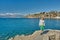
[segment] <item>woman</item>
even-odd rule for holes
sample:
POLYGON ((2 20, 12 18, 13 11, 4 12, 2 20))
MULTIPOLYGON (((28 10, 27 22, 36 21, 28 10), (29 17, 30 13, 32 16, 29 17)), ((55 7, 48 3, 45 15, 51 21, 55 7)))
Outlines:
POLYGON ((44 17, 45 16, 41 17, 39 24, 39 26, 41 31, 44 31, 45 26, 44 17))

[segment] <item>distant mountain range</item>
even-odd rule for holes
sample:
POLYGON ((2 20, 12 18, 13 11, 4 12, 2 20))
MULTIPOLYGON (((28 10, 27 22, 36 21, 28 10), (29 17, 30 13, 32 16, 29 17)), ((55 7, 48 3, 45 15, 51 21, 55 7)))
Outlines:
POLYGON ((18 14, 14 13, 16 14, 12 13, 4 13, 6 14, 0 13, 0 18, 24 18, 24 15, 18 14))
POLYGON ((23 15, 19 13, 0 13, 0 18, 38 18, 42 17, 43 14, 45 17, 46 18, 53 18, 58 16, 59 18, 60 16, 60 12, 56 11, 51 11, 49 12, 44 12, 36 13, 32 14, 31 12, 31 14, 23 15))

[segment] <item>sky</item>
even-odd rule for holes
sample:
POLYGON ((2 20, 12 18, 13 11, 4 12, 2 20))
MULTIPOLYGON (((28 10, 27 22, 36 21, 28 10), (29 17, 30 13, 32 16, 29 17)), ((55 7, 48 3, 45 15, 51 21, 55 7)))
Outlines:
POLYGON ((42 12, 55 11, 60 11, 60 0, 0 0, 0 13, 15 13, 26 14, 35 13, 42 12))

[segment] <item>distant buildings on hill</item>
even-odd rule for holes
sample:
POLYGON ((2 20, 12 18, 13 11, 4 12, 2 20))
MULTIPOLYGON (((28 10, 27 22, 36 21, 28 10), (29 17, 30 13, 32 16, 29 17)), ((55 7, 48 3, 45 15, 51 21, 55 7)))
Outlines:
POLYGON ((46 18, 53 18, 58 16, 59 18, 60 16, 60 12, 54 11, 50 11, 52 12, 44 12, 33 14, 32 15, 30 14, 25 17, 30 18, 40 18, 43 14, 45 17, 46 18))

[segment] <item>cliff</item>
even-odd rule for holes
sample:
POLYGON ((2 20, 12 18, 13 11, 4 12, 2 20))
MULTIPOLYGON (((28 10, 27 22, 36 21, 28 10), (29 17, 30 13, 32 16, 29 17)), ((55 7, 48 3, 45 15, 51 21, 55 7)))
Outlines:
POLYGON ((13 38, 8 39, 11 40, 60 40, 60 30, 45 30, 45 31, 41 33, 41 31, 37 31, 35 32, 31 35, 26 36, 22 35, 22 36, 17 35, 13 38))

